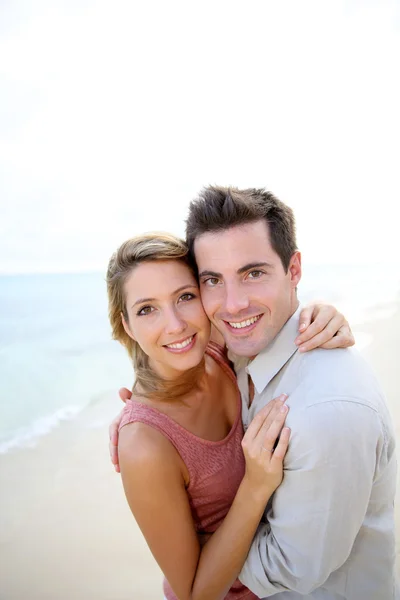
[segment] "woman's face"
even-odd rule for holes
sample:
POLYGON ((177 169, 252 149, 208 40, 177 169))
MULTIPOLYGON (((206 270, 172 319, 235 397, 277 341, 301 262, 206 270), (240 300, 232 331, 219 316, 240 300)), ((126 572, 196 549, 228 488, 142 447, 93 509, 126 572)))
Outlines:
POLYGON ((198 365, 203 357, 210 334, 210 323, 203 309, 196 280, 189 267, 179 260, 158 261, 144 262, 138 265, 127 278, 124 287, 128 320, 124 325, 126 332, 138 343, 149 358, 151 367, 163 378, 175 378, 183 372, 198 365))

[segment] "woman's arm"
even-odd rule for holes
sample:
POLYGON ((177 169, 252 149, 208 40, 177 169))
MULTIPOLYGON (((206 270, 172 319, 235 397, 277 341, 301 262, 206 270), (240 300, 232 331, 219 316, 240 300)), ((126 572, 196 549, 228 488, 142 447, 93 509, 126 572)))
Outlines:
POLYGON ((248 429, 242 443, 246 461, 246 472, 229 512, 215 534, 200 548, 194 526, 186 489, 185 474, 186 469, 174 447, 161 433, 142 424, 128 425, 121 430, 119 452, 122 477, 128 502, 142 532, 155 558, 179 600, 218 600, 224 598, 241 569, 268 499, 281 482, 283 474, 283 460, 289 440, 289 430, 283 427, 287 412, 281 412, 282 402, 274 401, 258 413, 248 429), (281 434, 275 452, 271 451, 280 433, 281 434))

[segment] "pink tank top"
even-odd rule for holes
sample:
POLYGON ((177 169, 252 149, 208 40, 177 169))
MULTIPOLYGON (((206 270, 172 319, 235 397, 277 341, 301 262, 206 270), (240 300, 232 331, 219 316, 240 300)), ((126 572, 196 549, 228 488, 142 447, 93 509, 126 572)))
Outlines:
MULTIPOLYGON (((142 422, 156 429, 169 439, 180 455, 187 468, 190 479, 187 491, 196 531, 200 533, 212 533, 218 528, 229 510, 244 474, 245 463, 241 445, 243 434, 241 415, 241 399, 239 389, 237 388, 237 416, 229 433, 223 440, 215 442, 197 437, 160 411, 137 401, 127 401, 119 429, 129 423, 142 422)), ((210 341, 206 351, 228 375, 236 385, 236 378, 221 347, 210 341)), ((237 579, 226 596, 225 600, 254 600, 258 598, 237 579)), ((166 600, 178 600, 166 578, 163 587, 166 600)))

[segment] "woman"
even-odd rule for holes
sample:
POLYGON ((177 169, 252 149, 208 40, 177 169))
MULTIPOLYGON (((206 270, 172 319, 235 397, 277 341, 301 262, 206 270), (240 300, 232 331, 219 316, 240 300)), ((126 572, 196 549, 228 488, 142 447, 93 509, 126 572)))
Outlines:
POLYGON ((132 511, 153 554, 165 576, 164 592, 167 599, 256 598, 236 578, 243 564, 266 503, 283 478, 283 459, 287 449, 290 431, 284 425, 287 409, 283 396, 268 404, 251 423, 244 437, 241 420, 241 401, 234 374, 222 348, 210 336, 210 324, 203 310, 195 277, 184 242, 167 234, 148 234, 125 242, 111 258, 107 274, 110 319, 114 337, 126 347, 133 361, 136 377, 132 399, 127 403, 120 426, 119 459, 125 492, 132 511), (202 548, 199 539, 202 534, 212 534, 202 548))

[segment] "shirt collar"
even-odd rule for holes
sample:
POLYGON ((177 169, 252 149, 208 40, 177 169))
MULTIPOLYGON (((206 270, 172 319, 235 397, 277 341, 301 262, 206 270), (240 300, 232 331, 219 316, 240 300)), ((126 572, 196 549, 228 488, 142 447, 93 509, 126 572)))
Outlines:
POLYGON ((298 349, 294 341, 298 334, 298 327, 301 305, 289 319, 271 343, 257 355, 255 359, 246 367, 247 372, 250 376, 258 393, 261 394, 270 381, 298 349))

